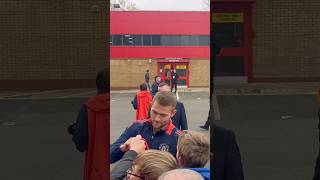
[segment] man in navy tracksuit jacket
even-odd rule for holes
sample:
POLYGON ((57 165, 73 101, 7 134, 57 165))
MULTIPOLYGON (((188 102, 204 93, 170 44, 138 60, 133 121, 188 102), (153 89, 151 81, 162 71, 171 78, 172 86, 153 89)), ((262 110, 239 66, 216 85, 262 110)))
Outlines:
POLYGON ((134 123, 124 131, 118 139, 114 143, 110 145, 110 162, 112 163, 116 162, 121 159, 125 152, 129 150, 130 138, 135 136, 139 134, 144 138, 147 144, 149 149, 156 149, 170 152, 175 157, 177 149, 176 149, 178 137, 180 135, 181 131, 176 128, 172 123, 171 119, 174 115, 176 111, 175 107, 176 105, 176 98, 174 94, 170 92, 159 92, 154 96, 152 105, 151 110, 151 119, 143 122, 138 122, 134 123))
MULTIPOLYGON (((181 102, 177 101, 176 109, 176 113, 175 114, 172 118, 172 121, 175 126, 176 127, 181 130, 186 130, 188 129, 186 113, 185 111, 184 104, 181 102)), ((170 92, 170 86, 167 84, 163 82, 159 84, 158 88, 159 92, 170 92)))
MULTIPOLYGON (((181 130, 187 130, 188 128, 187 119, 185 110, 184 105, 182 102, 177 101, 176 108, 176 112, 172 118, 172 122, 176 128, 180 129, 181 130)), ((169 85, 164 82, 161 82, 158 87, 158 91, 161 92, 171 92, 170 89, 169 85)), ((133 102, 132 100, 132 104, 135 110, 137 108, 137 104, 136 97, 133 102)), ((149 111, 149 118, 150 116, 150 109, 149 111)))

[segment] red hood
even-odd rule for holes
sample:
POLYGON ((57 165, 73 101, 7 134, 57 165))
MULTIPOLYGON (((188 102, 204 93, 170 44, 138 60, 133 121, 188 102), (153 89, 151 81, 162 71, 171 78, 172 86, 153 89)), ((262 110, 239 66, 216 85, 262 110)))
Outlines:
POLYGON ((109 105, 109 94, 105 93, 104 94, 98 95, 93 97, 86 102, 86 104, 87 108, 88 108, 96 112, 107 112, 109 108, 108 103, 109 105))
POLYGON ((109 94, 105 93, 105 94, 98 95, 88 100, 86 104, 87 108, 88 122, 87 120, 88 126, 88 148, 86 152, 85 164, 84 169, 84 180, 103 180, 108 179, 109 175, 108 171, 110 168, 108 163, 109 161, 109 146, 110 142, 109 135, 110 131, 109 116, 109 94))
POLYGON ((142 97, 146 97, 150 95, 150 92, 148 91, 141 91, 137 93, 137 96, 142 97))
POLYGON ((141 91, 137 93, 137 103, 138 107, 136 113, 136 120, 143 120, 147 118, 148 118, 148 114, 150 107, 150 106, 152 102, 152 97, 149 91, 141 91))

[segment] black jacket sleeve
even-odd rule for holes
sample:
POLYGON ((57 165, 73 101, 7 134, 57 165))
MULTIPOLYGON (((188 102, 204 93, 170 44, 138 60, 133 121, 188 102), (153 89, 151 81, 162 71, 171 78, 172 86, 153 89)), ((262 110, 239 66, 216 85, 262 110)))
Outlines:
POLYGON ((244 180, 243 170, 242 166, 241 159, 240 151, 238 145, 236 141, 234 132, 230 132, 228 139, 229 139, 228 147, 227 151, 225 171, 225 180, 244 180))
POLYGON ((239 148, 237 144, 234 132, 215 125, 213 127, 213 139, 212 150, 213 158, 212 162, 213 176, 214 180, 244 180, 243 169, 241 160, 241 156, 239 148))
MULTIPOLYGON (((318 155, 316 161, 316 166, 315 164, 313 179, 311 180, 320 180, 320 146, 318 150, 318 155)), ((320 130, 320 108, 319 106, 318 113, 318 117, 319 123, 318 121, 318 126, 319 132, 320 130)), ((320 140, 320 132, 319 133, 318 131, 319 135, 319 142, 320 140)))
POLYGON ((135 95, 134 100, 132 102, 133 107, 136 111, 137 109, 137 105, 138 107, 137 100, 137 95, 135 95))
POLYGON ((126 171, 131 167, 134 159, 136 158, 137 154, 135 151, 129 150, 129 151, 124 154, 124 155, 112 169, 110 175, 111 180, 123 180, 126 175, 126 171))
POLYGON ((187 119, 185 110, 184 105, 185 104, 181 103, 180 113, 181 121, 180 120, 181 124, 181 130, 187 130, 188 128, 187 119))
POLYGON ((73 127, 73 135, 72 140, 73 140, 75 144, 77 149, 81 152, 83 152, 87 150, 88 142, 88 135, 87 114, 87 110, 85 105, 83 105, 80 110, 78 114, 76 122, 73 127))

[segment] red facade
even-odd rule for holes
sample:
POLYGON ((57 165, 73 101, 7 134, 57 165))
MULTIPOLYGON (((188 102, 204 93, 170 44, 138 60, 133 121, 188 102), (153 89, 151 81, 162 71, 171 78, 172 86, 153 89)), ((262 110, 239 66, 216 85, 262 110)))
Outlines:
MULTIPOLYGON (((110 11, 110 31, 111 35, 118 34, 147 34, 170 35, 210 35, 210 12, 183 12, 161 11, 110 11)), ((111 59, 117 59, 128 58, 132 59, 151 58, 181 58, 204 59, 209 59, 210 55, 210 50, 209 46, 111 46, 110 51, 111 59)))

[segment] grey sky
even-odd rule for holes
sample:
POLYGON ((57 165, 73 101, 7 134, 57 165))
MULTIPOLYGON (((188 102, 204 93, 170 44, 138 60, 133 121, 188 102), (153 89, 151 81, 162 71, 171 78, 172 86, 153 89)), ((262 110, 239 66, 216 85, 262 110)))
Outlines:
POLYGON ((151 10, 170 11, 208 11, 210 10, 208 6, 205 2, 206 1, 210 2, 208 1, 210 0, 133 0, 131 1, 136 3, 136 7, 141 10, 151 10))

